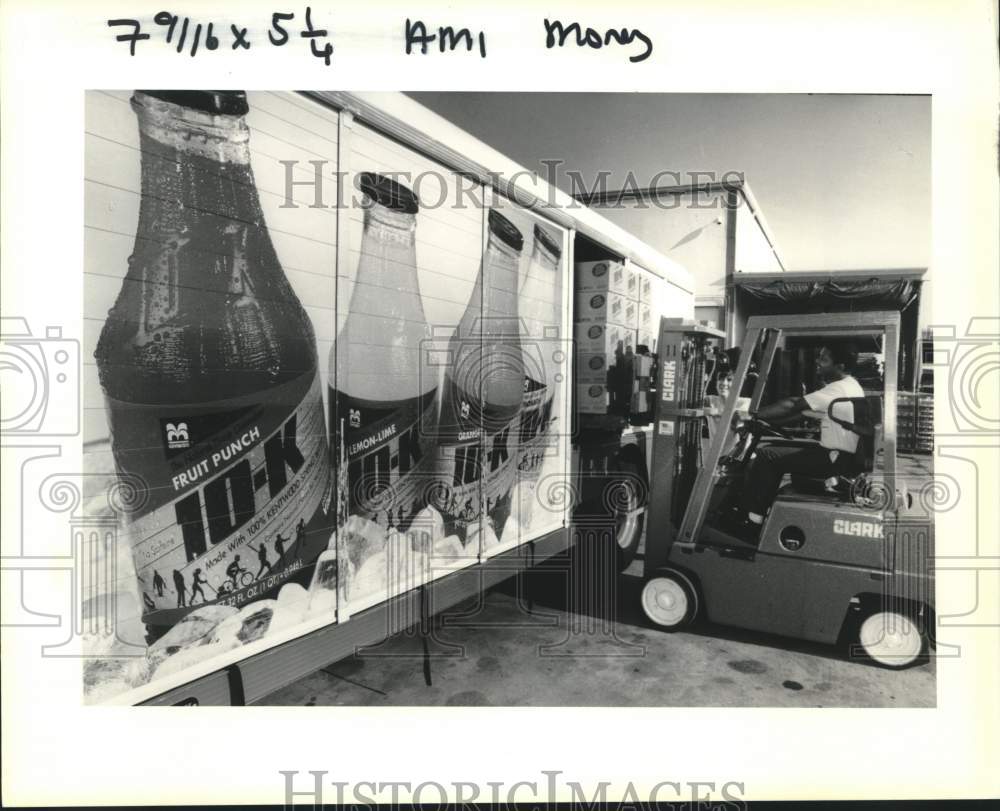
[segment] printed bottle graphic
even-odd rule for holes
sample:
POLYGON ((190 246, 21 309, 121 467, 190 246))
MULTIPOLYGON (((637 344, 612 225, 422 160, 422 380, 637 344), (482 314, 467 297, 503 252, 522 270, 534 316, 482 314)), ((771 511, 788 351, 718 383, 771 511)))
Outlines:
POLYGON ((432 500, 445 520, 447 534, 456 534, 465 542, 485 511, 494 534, 498 538, 510 512, 510 499, 516 473, 516 430, 524 394, 524 369, 519 330, 518 305, 518 274, 523 235, 510 221, 494 210, 489 210, 487 244, 472 295, 448 347, 449 363, 445 373, 437 435, 436 473, 439 484, 432 500))
POLYGON ((421 352, 430 332, 422 304, 416 265, 415 234, 418 200, 411 190, 389 178, 369 172, 358 176, 365 199, 364 227, 358 268, 346 320, 330 355, 331 458, 334 469, 339 469, 342 455, 346 462, 347 512, 402 532, 426 503, 425 491, 429 483, 428 470, 434 458, 428 443, 435 419, 437 373, 421 363, 421 352))
POLYGON ((247 97, 240 91, 135 91, 131 104, 138 117, 141 155, 141 198, 135 244, 120 293, 106 320, 95 353, 111 431, 113 453, 120 476, 137 489, 128 507, 129 537, 139 583, 164 582, 157 572, 173 572, 173 584, 155 590, 143 618, 149 626, 170 626, 203 601, 241 605, 261 597, 308 567, 327 546, 332 523, 328 516, 331 477, 313 328, 280 265, 266 225, 250 164, 247 97), (237 563, 241 552, 244 560, 281 558, 282 566, 261 568, 257 577, 237 563), (196 582, 201 601, 181 593, 196 582))
POLYGON ((532 253, 519 291, 523 345, 526 351, 525 359, 524 400, 517 433, 518 503, 517 511, 522 527, 530 524, 535 500, 534 492, 545 456, 546 440, 553 418, 554 395, 565 371, 558 362, 558 354, 562 347, 556 338, 561 321, 559 262, 562 248, 544 228, 534 225, 532 253))

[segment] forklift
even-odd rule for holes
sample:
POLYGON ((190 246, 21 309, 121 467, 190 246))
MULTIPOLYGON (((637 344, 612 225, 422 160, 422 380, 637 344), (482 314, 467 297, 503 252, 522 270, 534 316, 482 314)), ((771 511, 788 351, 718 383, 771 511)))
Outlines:
MULTIPOLYGON (((933 626, 932 534, 929 517, 916 515, 904 478, 896 475, 896 390, 900 316, 896 311, 750 317, 732 385, 719 414, 705 407, 710 359, 718 354, 725 333, 688 320, 661 319, 659 341, 660 364, 654 414, 652 459, 641 604, 646 617, 660 629, 679 629, 700 616, 714 623, 828 644, 847 644, 849 654, 887 668, 906 668, 925 657, 933 626), (861 341, 880 348, 884 363, 881 390, 865 389, 865 398, 842 398, 829 405, 829 418, 860 437, 853 467, 835 480, 785 479, 755 542, 736 536, 726 520, 737 502, 756 448, 764 443, 801 444, 815 442, 753 417, 769 386, 774 389, 781 352, 790 342, 822 344, 826 339, 861 341), (833 417, 834 407, 850 400, 854 418, 833 417), (747 377, 755 358, 760 372, 750 392, 747 377)), ((804 416, 816 419, 825 415, 807 411, 804 416)))

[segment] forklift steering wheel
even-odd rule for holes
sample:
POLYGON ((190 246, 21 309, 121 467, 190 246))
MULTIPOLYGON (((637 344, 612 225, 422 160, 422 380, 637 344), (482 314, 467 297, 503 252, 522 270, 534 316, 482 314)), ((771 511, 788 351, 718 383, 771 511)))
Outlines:
POLYGON ((793 439, 792 435, 785 431, 757 417, 753 417, 751 421, 751 432, 758 435, 763 434, 771 435, 787 439, 793 439))

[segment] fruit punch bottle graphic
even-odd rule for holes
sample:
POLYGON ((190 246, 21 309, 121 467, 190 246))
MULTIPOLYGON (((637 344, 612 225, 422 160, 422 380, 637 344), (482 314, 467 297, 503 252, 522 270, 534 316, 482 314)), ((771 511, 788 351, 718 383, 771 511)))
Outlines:
POLYGON ((437 465, 438 487, 434 501, 445 520, 448 534, 455 533, 465 542, 473 525, 485 511, 498 538, 510 511, 510 494, 516 473, 516 421, 520 413, 524 391, 524 366, 520 341, 518 311, 518 274, 523 235, 511 222, 495 210, 489 210, 487 243, 477 279, 466 310, 449 343, 450 362, 445 374, 437 436, 437 465))
POLYGON ((523 525, 530 524, 534 503, 534 491, 545 455, 549 430, 552 423, 554 396, 564 371, 559 362, 563 347, 555 338, 559 333, 561 319, 559 267, 562 247, 544 228, 534 225, 532 253, 520 287, 520 309, 522 314, 523 344, 527 351, 525 362, 524 399, 517 432, 517 461, 520 503, 517 512, 523 525))
POLYGON ((132 101, 140 132, 142 194, 134 249, 120 293, 106 320, 95 353, 111 431, 112 449, 120 476, 137 488, 128 512, 129 536, 148 626, 171 626, 193 607, 217 601, 238 606, 259 598, 309 566, 326 547, 333 524, 328 515, 331 479, 314 336, 309 318, 285 277, 266 226, 250 164, 247 98, 243 92, 181 91, 135 91, 132 101))
POLYGON ((364 227, 358 268, 346 320, 330 355, 330 421, 334 438, 331 448, 332 467, 338 471, 342 455, 347 464, 348 514, 360 515, 388 529, 406 530, 412 519, 425 505, 429 466, 433 460, 428 441, 436 415, 437 374, 421 363, 421 350, 430 333, 423 307, 416 265, 415 234, 418 200, 411 190, 389 178, 372 173, 361 173, 358 183, 365 196, 364 227))

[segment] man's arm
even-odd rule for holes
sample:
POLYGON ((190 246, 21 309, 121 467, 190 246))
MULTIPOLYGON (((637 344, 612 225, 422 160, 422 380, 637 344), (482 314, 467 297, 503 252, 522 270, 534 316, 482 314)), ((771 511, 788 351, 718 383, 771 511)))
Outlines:
POLYGON ((775 418, 768 420, 769 424, 775 427, 784 427, 790 425, 801 424, 807 412, 797 412, 785 417, 775 418))
POLYGON ((809 408, 805 398, 801 397, 791 397, 782 399, 759 409, 751 415, 759 419, 766 421, 774 421, 783 419, 794 416, 809 408))

